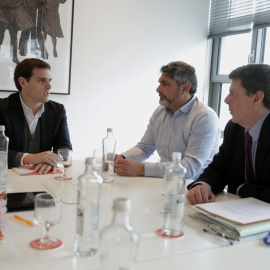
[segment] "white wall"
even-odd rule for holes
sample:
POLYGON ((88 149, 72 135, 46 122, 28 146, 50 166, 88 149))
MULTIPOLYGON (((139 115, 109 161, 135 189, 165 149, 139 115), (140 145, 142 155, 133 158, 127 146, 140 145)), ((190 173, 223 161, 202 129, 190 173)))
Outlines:
MULTIPOLYGON (((115 136, 118 142, 117 149, 118 153, 132 147, 142 137, 152 113, 158 105, 158 95, 155 91, 158 84, 159 70, 161 66, 171 61, 182 60, 194 66, 197 71, 199 82, 198 96, 202 98, 205 80, 207 41, 207 29, 209 0, 79 0, 75 0, 72 67, 71 78, 71 96, 54 95, 50 98, 66 105, 69 126, 74 152, 74 158, 84 158, 91 155, 94 148, 101 147, 101 140, 106 134, 106 127, 113 127, 115 136)), ((9 93, 1 93, 0 97, 7 96, 9 93)))

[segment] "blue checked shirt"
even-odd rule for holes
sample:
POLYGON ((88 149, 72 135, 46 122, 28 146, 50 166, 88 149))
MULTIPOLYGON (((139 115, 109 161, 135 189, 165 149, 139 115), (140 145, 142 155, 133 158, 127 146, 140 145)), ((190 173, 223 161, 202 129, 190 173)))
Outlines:
POLYGON ((163 177, 164 173, 165 167, 169 165, 172 159, 172 152, 182 152, 182 165, 187 168, 187 177, 196 180, 203 171, 212 160, 214 156, 218 151, 220 133, 218 117, 212 109, 202 103, 194 96, 191 100, 172 115, 170 110, 160 106, 156 109, 151 118, 146 131, 140 142, 137 145, 126 152, 122 153, 127 159, 135 160, 141 162, 145 162, 145 176, 152 177, 163 177), (154 163, 144 161, 151 156, 156 149, 161 159, 161 163, 154 163))

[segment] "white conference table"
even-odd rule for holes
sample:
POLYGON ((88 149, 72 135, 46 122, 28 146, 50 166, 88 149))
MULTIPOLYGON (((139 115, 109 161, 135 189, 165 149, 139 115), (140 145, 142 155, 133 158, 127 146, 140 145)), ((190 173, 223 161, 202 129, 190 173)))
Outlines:
MULTIPOLYGON (((264 244, 261 237, 249 238, 230 246, 216 237, 203 232, 201 224, 191 219, 188 215, 194 212, 187 201, 185 206, 184 229, 184 237, 173 239, 164 238, 159 236, 154 232, 162 226, 163 215, 159 212, 164 202, 161 192, 162 179, 141 177, 123 177, 115 176, 115 183, 103 183, 101 188, 100 203, 100 216, 99 225, 100 229, 109 224, 112 218, 111 206, 114 198, 127 197, 132 201, 131 224, 140 232, 140 239, 137 259, 134 270, 186 269, 190 270, 205 269, 261 269, 269 269, 269 256, 270 248, 264 244)), ((2 231, 5 236, 5 242, 0 245, 0 269, 6 269, 11 270, 16 269, 66 269, 99 269, 99 253, 92 257, 78 257, 72 252, 75 238, 76 216, 76 187, 77 177, 84 172, 84 161, 74 161, 72 167, 68 169, 68 173, 73 176, 73 180, 64 182, 55 180, 53 175, 20 176, 11 169, 8 173, 8 183, 13 192, 40 191, 48 191, 61 192, 61 222, 50 229, 50 236, 59 237, 63 242, 63 246, 57 249, 48 251, 41 251, 31 248, 29 242, 41 236, 41 229, 31 227, 14 219, 12 214, 17 214, 24 218, 33 220, 33 211, 29 211, 6 214, 6 226, 2 231)), ((225 196, 219 195, 217 200, 229 199, 225 196)))

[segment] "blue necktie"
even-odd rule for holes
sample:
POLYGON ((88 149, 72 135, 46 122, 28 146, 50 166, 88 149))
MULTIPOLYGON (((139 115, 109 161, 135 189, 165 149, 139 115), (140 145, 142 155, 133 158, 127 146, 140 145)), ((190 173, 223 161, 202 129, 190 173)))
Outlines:
POLYGON ((252 161, 252 138, 249 133, 248 130, 245 134, 245 152, 246 170, 246 174, 248 183, 255 183, 256 179, 255 178, 252 161))

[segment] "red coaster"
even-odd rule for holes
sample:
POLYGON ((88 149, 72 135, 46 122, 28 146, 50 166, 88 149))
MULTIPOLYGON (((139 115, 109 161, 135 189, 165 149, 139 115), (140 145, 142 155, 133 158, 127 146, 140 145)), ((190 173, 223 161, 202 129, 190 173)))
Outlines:
POLYGON ((55 238, 51 238, 49 242, 47 243, 43 243, 42 244, 41 239, 37 239, 30 242, 30 246, 35 249, 42 250, 49 250, 61 247, 63 244, 61 240, 55 238))
POLYGON ((72 180, 72 177, 66 177, 62 178, 59 176, 55 176, 54 179, 61 181, 65 181, 72 180))
POLYGON ((171 238, 180 238, 184 236, 184 233, 180 234, 182 235, 173 236, 169 236, 165 234, 162 233, 162 229, 157 229, 159 230, 156 230, 157 235, 162 236, 160 237, 171 238))

